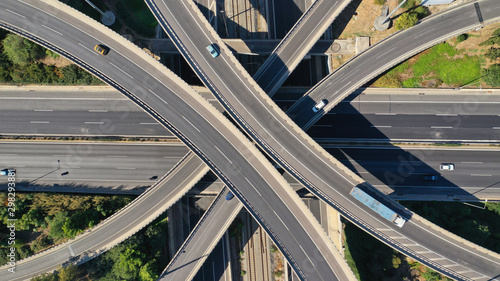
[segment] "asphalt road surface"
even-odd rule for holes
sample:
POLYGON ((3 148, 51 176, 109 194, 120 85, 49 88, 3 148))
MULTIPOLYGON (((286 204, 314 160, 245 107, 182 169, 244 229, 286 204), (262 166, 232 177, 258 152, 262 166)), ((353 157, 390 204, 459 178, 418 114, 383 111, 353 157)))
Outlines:
POLYGON ((88 185, 97 189, 114 187, 118 190, 136 188, 153 184, 184 157, 189 150, 182 144, 155 144, 145 145, 138 143, 102 143, 80 142, 6 142, 0 143, 0 165, 1 169, 14 167, 17 171, 16 180, 46 190, 47 185, 67 186, 74 190, 78 190, 80 186, 84 188, 88 185))

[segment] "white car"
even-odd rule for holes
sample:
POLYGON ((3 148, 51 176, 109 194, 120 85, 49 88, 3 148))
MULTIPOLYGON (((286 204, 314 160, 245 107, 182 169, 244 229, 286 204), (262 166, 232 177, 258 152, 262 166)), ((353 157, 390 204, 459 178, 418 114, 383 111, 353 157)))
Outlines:
POLYGON ((206 48, 212 56, 213 57, 215 58, 219 56, 220 53, 219 52, 216 45, 215 44, 211 44, 206 47, 206 48))
POLYGON ((313 112, 317 113, 318 112, 326 105, 327 101, 328 100, 324 99, 319 102, 312 108, 313 112))
POLYGON ((440 170, 442 170, 453 171, 455 167, 454 164, 450 163, 441 163, 440 166, 440 170))

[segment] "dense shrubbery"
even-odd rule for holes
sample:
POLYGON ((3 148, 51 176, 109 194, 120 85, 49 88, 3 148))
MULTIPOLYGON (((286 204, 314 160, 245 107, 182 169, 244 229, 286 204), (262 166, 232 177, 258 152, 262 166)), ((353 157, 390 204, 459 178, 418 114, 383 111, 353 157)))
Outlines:
POLYGON ((493 60, 495 60, 500 57, 500 48, 491 47, 487 52, 485 55, 488 59, 493 60))
MULTIPOLYGON (((18 260, 26 257, 64 239, 71 238, 98 223, 107 216, 115 212, 122 207, 131 202, 131 198, 120 196, 97 196, 69 195, 45 193, 28 194, 16 193, 16 231, 20 232, 16 239, 16 248, 18 260), (34 232, 38 233, 33 241, 28 240, 34 238, 29 234, 34 232), (46 233, 42 233, 45 229, 49 229, 46 233)), ((7 241, 8 230, 6 226, 8 217, 7 208, 0 208, 0 222, 2 225, 0 232, 0 241, 7 241)), ((7 245, 3 242, 5 244, 0 245, 0 264, 6 264, 7 245)), ((0 193, 0 202, 5 206, 7 199, 6 193, 0 193)))
MULTIPOLYGON (((418 5, 420 5, 420 1, 418 0, 407 0, 405 4, 404 3, 402 7, 406 9, 412 8, 418 5)), ((399 0, 398 3, 398 4, 402 2, 404 0, 399 0)))
POLYGON ((500 87, 500 64, 493 64, 495 65, 491 65, 488 69, 484 69, 484 81, 489 85, 493 87, 500 87))
POLYGON ((494 31, 489 39, 480 43, 479 46, 488 46, 498 44, 500 44, 500 28, 494 31))
POLYGON ((413 26, 418 22, 418 16, 416 13, 406 12, 399 16, 395 21, 394 26, 396 30, 400 30, 412 27, 413 26))
POLYGON ((434 223, 474 243, 478 244, 498 253, 500 253, 500 203, 488 203, 486 210, 475 208, 456 202, 403 202, 404 205, 434 223))
POLYGON ((169 261, 167 250, 168 246, 167 231, 167 221, 165 213, 147 227, 120 244, 92 260, 76 268, 72 266, 66 268, 66 272, 60 271, 59 273, 47 274, 38 277, 32 280, 42 281, 63 280, 60 274, 64 274, 73 278, 68 280, 126 280, 151 281, 156 280, 169 261))
POLYGON ((412 27, 413 26, 420 20, 424 18, 430 14, 429 10, 425 7, 421 6, 419 6, 406 12, 401 15, 395 20, 394 25, 394 26, 396 30, 400 30, 412 27))
POLYGON ((59 68, 53 65, 46 65, 37 61, 39 59, 45 57, 50 57, 57 58, 59 55, 15 34, 8 34, 0 33, 0 39, 2 44, 0 44, 0 83, 33 84, 58 84, 65 85, 69 84, 90 85, 103 84, 99 79, 75 65, 71 65, 59 68))

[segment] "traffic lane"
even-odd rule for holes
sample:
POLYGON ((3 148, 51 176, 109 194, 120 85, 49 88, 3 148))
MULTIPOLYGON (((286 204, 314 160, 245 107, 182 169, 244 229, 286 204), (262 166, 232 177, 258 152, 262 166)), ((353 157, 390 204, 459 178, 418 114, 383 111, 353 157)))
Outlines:
POLYGON ((216 246, 212 251, 209 256, 196 275, 192 280, 195 281, 205 281, 214 280, 227 281, 232 280, 228 277, 231 276, 229 264, 228 265, 229 259, 226 255, 226 235, 223 236, 216 246))
POLYGON ((401 114, 406 115, 410 114, 440 115, 444 116, 451 115, 498 115, 498 107, 500 103, 498 99, 500 95, 496 95, 484 94, 478 91, 477 94, 464 95, 460 90, 446 94, 440 94, 430 93, 425 95, 407 94, 389 94, 385 95, 379 94, 369 94, 349 96, 333 108, 330 112, 337 114, 401 114))
POLYGON ((436 128, 449 129, 472 128, 482 129, 483 128, 491 129, 500 128, 500 117, 498 114, 492 115, 468 115, 438 114, 431 115, 421 114, 415 115, 409 114, 382 113, 374 114, 329 114, 322 117, 315 125, 331 125, 335 127, 371 127, 375 126, 386 127, 398 127, 419 128, 438 129, 436 128))
POLYGON ((173 137, 173 134, 166 129, 144 112, 116 111, 109 112, 106 110, 93 110, 81 111, 81 107, 79 110, 71 111, 59 111, 42 109, 38 110, 21 111, 17 110, 8 110, 0 111, 0 132, 4 134, 54 135, 86 136, 154 136, 173 137))
MULTIPOLYGON (((467 276, 467 268, 461 265, 465 259, 469 262, 467 266, 474 268, 483 268, 483 271, 479 275, 478 273, 469 275, 472 276, 481 277, 490 280, 499 280, 497 276, 500 276, 500 264, 497 257, 493 257, 485 253, 478 252, 476 248, 480 246, 463 243, 451 249, 443 256, 453 263, 448 265, 458 272, 464 271, 463 275, 467 276), (483 261, 486 260, 493 266, 489 267, 484 267, 483 261), (470 259, 471 253, 478 258, 475 259, 470 259)), ((407 237, 412 240, 415 241, 421 240, 421 237, 430 237, 426 242, 425 247, 415 247, 424 252, 431 248, 443 247, 440 245, 450 243, 453 239, 448 239, 447 235, 440 235, 439 237, 437 232, 433 232, 429 227, 424 227, 420 224, 416 223, 413 221, 408 221, 404 226, 407 230, 407 237)), ((412 247, 410 244, 408 247, 412 247)))
MULTIPOLYGON (((396 57, 406 58, 417 53, 414 51, 417 46, 422 46, 426 43, 432 41, 436 38, 447 38, 449 34, 453 31, 479 24, 476 12, 474 5, 469 5, 464 9, 455 9, 451 11, 424 21, 418 25, 376 45, 370 50, 363 53, 351 62, 332 74, 314 87, 305 95, 310 99, 317 101, 323 99, 327 99, 331 105, 324 110, 329 110, 354 90, 356 85, 367 82, 390 66, 387 62, 396 57), (421 32, 421 30, 426 30, 426 32, 421 32), (395 39, 398 43, 393 43, 395 39)), ((484 8, 481 9, 484 19, 492 19, 497 18, 500 13, 500 7, 493 1, 484 1, 479 5, 484 8)), ((301 100, 294 105, 292 112, 293 115, 295 111, 300 111, 303 106, 301 100)))
POLYGON ((404 150, 397 147, 389 148, 353 148, 345 147, 340 149, 331 148, 327 149, 330 153, 345 165, 349 167, 367 181, 376 185, 383 183, 389 186, 403 186, 407 185, 456 187, 467 186, 480 186, 485 187, 496 186, 500 177, 496 173, 499 169, 498 150, 434 149, 416 149, 404 150), (439 165, 443 163, 452 163, 456 166, 454 171, 441 171, 439 165), (429 175, 435 175, 439 178, 435 181, 423 178, 429 175))
POLYGON ((430 128, 420 128, 398 127, 383 125, 375 125, 372 127, 349 127, 330 125, 325 125, 319 124, 311 127, 307 132, 313 139, 325 141, 331 140, 352 141, 382 140, 389 141, 406 141, 459 142, 487 142, 496 143, 500 138, 500 130, 491 128, 444 128, 440 127, 430 128))
POLYGON ((484 147, 477 147, 473 148, 465 147, 421 147, 405 146, 401 147, 397 146, 380 146, 376 147, 362 146, 325 146, 327 151, 340 160, 351 159, 358 161, 368 161, 372 160, 389 162, 393 162, 409 161, 414 162, 421 161, 427 163, 432 163, 436 166, 436 163, 451 162, 459 166, 466 165, 473 167, 479 166, 480 167, 484 164, 493 164, 497 165, 500 161, 499 157, 500 149, 484 147))
POLYGON ((161 157, 183 157, 189 150, 183 145, 179 143, 148 143, 110 143, 74 142, 39 142, 35 143, 27 142, 11 142, 5 141, 0 143, 0 154, 5 157, 16 156, 25 158, 36 157, 54 157, 57 159, 66 159, 69 163, 73 157, 89 157, 124 158, 133 157, 147 159, 153 159, 161 157))
POLYGON ((109 111, 132 112, 143 111, 141 108, 131 102, 117 91, 108 86, 99 87, 98 91, 92 86, 81 87, 70 92, 64 90, 67 86, 58 86, 54 87, 40 86, 24 86, 15 91, 9 90, 9 86, 1 88, 0 97, 0 110, 37 111, 45 112, 54 111, 74 111, 87 110, 90 112, 105 112, 109 111))
MULTIPOLYGON (((201 68, 205 69, 209 69, 213 67, 221 67, 226 70, 225 65, 216 65, 221 63, 221 59, 224 59, 224 52, 217 58, 212 58, 205 49, 205 46, 209 45, 211 42, 207 34, 204 32, 204 36, 190 37, 183 33, 177 33, 176 37, 177 35, 182 42, 187 42, 196 46, 199 46, 195 53, 188 54, 197 58, 197 63, 199 63, 201 68)), ((176 17, 168 10, 170 9, 187 10, 183 7, 177 7, 173 4, 169 4, 168 9, 164 4, 160 8, 165 15, 176 19, 171 21, 171 24, 175 24, 179 26, 176 30, 190 29, 194 28, 198 28, 200 23, 194 25, 192 20, 189 16, 174 18, 176 17)), ((319 264, 326 264, 324 259, 318 262, 317 260, 315 271, 322 267, 322 268, 326 268, 319 264)), ((303 248, 310 249, 317 248, 312 244, 309 246, 302 244, 303 248)), ((288 219, 290 217, 281 218, 286 223, 292 223, 288 219)), ((314 278, 321 278, 321 274, 317 272, 313 274, 319 274, 314 278)), ((334 273, 330 271, 329 276, 334 276, 334 273)), ((239 80, 240 78, 236 76, 234 79, 239 80)), ((285 208, 281 210, 286 210, 286 212, 290 212, 285 208)), ((295 239, 289 241, 300 241, 295 239)), ((272 205, 268 205, 268 206, 264 208, 268 208, 272 205)), ((234 81, 225 81, 229 83, 234 81)), ((228 80, 232 80, 232 79, 228 77, 228 80)), ((305 250, 301 252, 305 254, 305 250)), ((326 276, 324 272, 322 276, 326 276)), ((219 81, 213 82, 220 83, 219 81)), ((236 85, 240 86, 237 82, 236 85)), ((263 197, 266 196, 262 193, 263 197)), ((274 205, 276 202, 271 203, 274 205)), ((302 251, 298 249, 294 250, 302 251)), ((230 159, 234 158, 228 157, 230 159)), ((194 31, 190 31, 191 33, 194 31)), ((280 232, 280 236, 282 235, 280 232)), ((321 252, 320 250, 317 252, 321 252)), ((289 224, 286 225, 290 226, 289 224)))
POLYGON ((500 201, 500 187, 490 187, 486 188, 482 187, 465 187, 458 189, 455 187, 443 187, 435 186, 431 187, 413 186, 404 186, 388 187, 384 185, 374 185, 385 194, 395 200, 403 201, 451 201, 455 202, 458 200, 463 201, 478 202, 479 199, 483 201, 486 199, 490 201, 500 201))
MULTIPOLYGON (((130 181, 143 181, 145 185, 157 181, 153 177, 158 178, 175 165, 188 151, 185 147, 177 145, 148 145, 144 146, 136 145, 112 145, 88 143, 38 143, 3 143, 0 147, 0 167, 8 167, 17 169, 16 179, 22 181, 35 181, 39 183, 48 181, 61 183, 66 182, 78 182, 83 184, 88 181, 100 181, 106 185, 108 181, 121 182, 128 185, 130 181)), ((0 179, 3 183, 5 179, 0 179)))

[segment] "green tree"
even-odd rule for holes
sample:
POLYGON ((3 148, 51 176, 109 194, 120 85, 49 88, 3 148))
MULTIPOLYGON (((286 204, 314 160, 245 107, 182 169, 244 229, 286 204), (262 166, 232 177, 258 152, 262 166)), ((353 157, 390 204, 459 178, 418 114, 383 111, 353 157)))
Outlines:
POLYGON ((495 60, 500 57, 500 48, 491 47, 487 52, 485 55, 488 59, 493 60, 495 60))
POLYGON ((413 13, 416 14, 419 20, 424 18, 428 16, 430 13, 430 12, 427 7, 421 6, 419 6, 409 13, 413 13))
MULTIPOLYGON (((404 3, 402 7, 406 9, 412 8, 418 5, 420 5, 420 1, 418 0, 407 0, 405 4, 404 3)), ((400 3, 404 0, 398 0, 398 3, 400 3)))
MULTIPOLYGON (((10 74, 12 70, 12 63, 4 53, 0 49, 0 83, 7 83, 11 81, 12 79, 10 74)), ((1 49, 1 45, 0 47, 1 49)))
POLYGON ((484 81, 489 85, 493 87, 500 87, 500 64, 493 64, 495 65, 491 65, 488 69, 484 69, 484 81))
POLYGON ((50 246, 51 244, 47 236, 43 234, 37 238, 37 239, 32 242, 31 243, 30 247, 32 251, 36 253, 50 246))
POLYGON ((61 281, 70 281, 77 280, 77 266, 71 264, 66 267, 60 268, 58 275, 58 280, 61 281))
POLYGON ((64 224, 61 229, 64 231, 65 237, 72 238, 78 234, 84 231, 86 228, 91 227, 96 224, 99 220, 98 213, 92 209, 90 209, 85 211, 76 213, 71 216, 65 220, 64 224))
POLYGON ((482 46, 488 46, 498 44, 500 44, 500 36, 496 37, 491 37, 485 41, 484 41, 477 45, 482 46))
POLYGON ((65 67, 61 68, 62 76, 62 80, 61 78, 62 83, 67 84, 95 85, 102 84, 102 82, 97 78, 79 67, 75 65, 70 65, 65 67))
POLYGON ((488 202, 487 205, 487 209, 490 211, 492 211, 499 215, 500 215, 500 203, 488 202))
POLYGON ((151 260, 145 265, 140 268, 138 279, 141 281, 154 281, 158 279, 158 274, 156 274, 157 270, 156 266, 156 262, 155 260, 151 260))
POLYGON ((33 228, 46 227, 46 223, 44 219, 45 217, 44 213, 39 209, 30 209, 27 213, 22 215, 21 219, 18 221, 18 225, 20 230, 30 230, 33 228))
POLYGON ((433 270, 428 268, 425 272, 422 273, 422 277, 424 277, 426 281, 437 281, 441 280, 441 275, 437 272, 433 270))
POLYGON ((132 248, 127 248, 124 252, 120 254, 119 258, 113 269, 113 273, 118 277, 122 279, 129 280, 136 279, 138 276, 141 268, 143 264, 143 259, 144 261, 146 255, 137 250, 132 248))
POLYGON ((412 27, 413 26, 418 22, 418 15, 414 13, 410 13, 406 12, 408 13, 404 13, 397 18, 395 22, 394 26, 396 30, 400 30, 412 27))
POLYGON ((55 240, 58 240, 63 238, 66 236, 63 227, 65 223, 68 218, 68 213, 66 212, 57 212, 54 217, 49 224, 49 229, 50 227, 49 233, 49 237, 55 240))
POLYGON ((386 1, 387 0, 374 0, 374 3, 377 5, 384 5, 386 1))
POLYGON ((24 65, 33 62, 38 59, 42 57, 44 53, 44 48, 20 36, 13 34, 8 34, 2 42, 3 47, 3 51, 11 61, 15 64, 24 65))
POLYGON ((396 255, 395 254, 392 258, 392 262, 393 268, 399 268, 399 267, 402 262, 400 258, 396 255))

